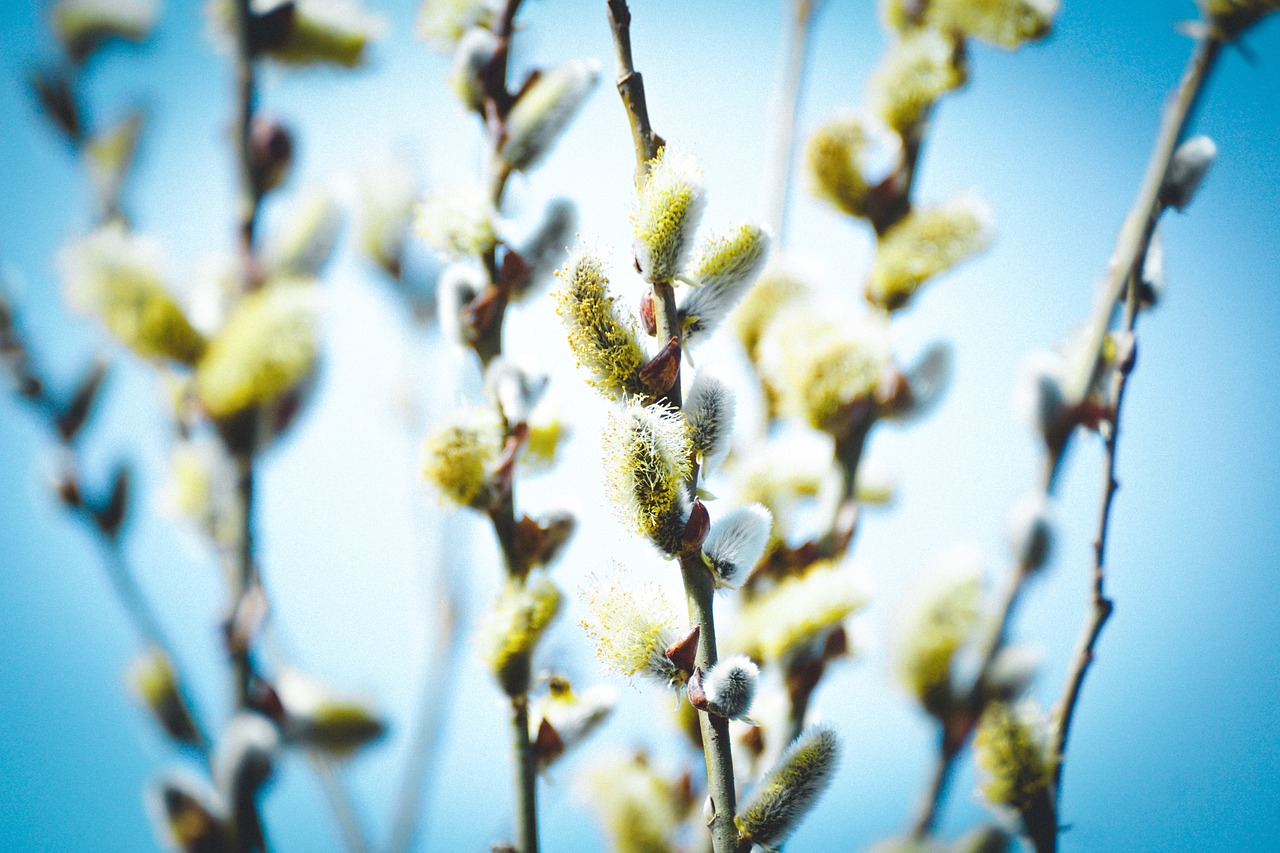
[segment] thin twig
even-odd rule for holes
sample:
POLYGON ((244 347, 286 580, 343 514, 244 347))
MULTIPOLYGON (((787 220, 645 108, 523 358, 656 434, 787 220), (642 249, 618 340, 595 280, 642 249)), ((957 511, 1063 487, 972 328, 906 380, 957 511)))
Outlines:
POLYGON ((351 853, 370 853, 372 846, 368 841, 360 820, 353 807, 352 802, 343 785, 339 769, 331 760, 318 751, 308 749, 306 753, 309 763, 320 782, 327 800, 334 813, 347 850, 351 853))
POLYGON ((808 60, 813 21, 824 0, 788 0, 790 7, 783 74, 773 105, 772 137, 770 147, 772 159, 769 165, 769 178, 765 207, 767 224, 776 236, 777 246, 785 248, 792 182, 791 178, 796 146, 795 127, 808 60))
MULTIPOLYGON (((1163 208, 1159 194, 1172 157, 1222 47, 1217 37, 1210 33, 1201 37, 1166 113, 1138 196, 1122 227, 1108 267, 1108 276, 1099 290, 1085 348, 1084 370, 1071 377, 1080 385, 1068 391, 1068 400, 1082 400, 1092 382, 1116 304, 1121 300, 1149 244, 1156 220, 1163 208)), ((1005 632, 1028 573, 1020 566, 1011 576, 997 613, 997 626, 985 650, 976 680, 967 700, 968 711, 944 731, 930 787, 913 826, 912 835, 921 839, 932 833, 954 761, 976 725, 991 666, 1003 645, 1005 632)), ((1108 480, 1105 489, 1092 609, 1086 623, 1068 683, 1070 698, 1060 715, 1061 730, 1055 733, 1060 747, 1065 746, 1066 728, 1097 638, 1110 611, 1110 604, 1102 594, 1102 549, 1105 545, 1105 527, 1115 489, 1113 484, 1115 431, 1108 439, 1108 480)), ((1043 493, 1048 496, 1065 451, 1065 441, 1046 457, 1041 483, 1043 493)))
POLYGON ((618 68, 616 86, 625 108, 631 129, 637 164, 635 178, 637 186, 642 184, 648 172, 648 164, 656 155, 665 142, 652 129, 649 118, 642 75, 634 68, 630 38, 630 27, 631 17, 626 0, 608 0, 607 5, 609 22, 618 62, 618 68))

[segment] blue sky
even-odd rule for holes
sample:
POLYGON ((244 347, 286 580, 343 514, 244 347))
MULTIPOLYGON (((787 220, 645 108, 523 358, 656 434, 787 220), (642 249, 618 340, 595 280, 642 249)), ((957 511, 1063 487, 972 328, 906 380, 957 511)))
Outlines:
MULTIPOLYGON (((1248 39, 1253 59, 1227 52, 1193 128, 1216 139, 1221 156, 1194 207, 1167 220, 1168 298, 1140 327, 1140 360, 1126 409, 1109 584, 1117 603, 1078 715, 1063 794, 1064 850, 1265 851, 1280 848, 1280 586, 1273 581, 1280 544, 1280 344, 1280 25, 1271 21, 1248 39)), ((1193 3, 1066 1, 1053 37, 1018 54, 975 48, 970 86, 939 109, 921 170, 920 197, 937 202, 973 189, 994 205, 998 237, 988 254, 932 285, 896 328, 903 354, 945 338, 957 349, 956 385, 933 418, 915 428, 877 433, 870 455, 895 471, 900 497, 894 508, 868 514, 855 555, 876 584, 876 601, 864 620, 869 652, 835 672, 816 699, 815 712, 836 726, 847 747, 837 782, 793 842, 796 849, 856 850, 903 827, 924 781, 933 733, 892 682, 885 649, 896 602, 935 552, 961 540, 981 545, 994 578, 1004 570, 1003 517, 1035 473, 1036 447, 1011 410, 1014 383, 1024 354, 1063 340, 1081 319, 1142 174, 1164 101, 1191 48, 1173 24, 1194 14, 1193 3)), ((265 457, 261 491, 262 559, 284 654, 319 677, 373 694, 392 718, 394 735, 347 773, 370 827, 384 835, 431 627, 420 549, 438 541, 465 579, 473 618, 499 582, 490 541, 466 519, 444 522, 414 479, 420 433, 397 414, 406 384, 437 414, 475 384, 466 362, 415 331, 383 283, 345 244, 330 271, 325 365, 312 410, 288 441, 265 457)), ((0 398, 0 726, 0 849, 150 849, 140 788, 175 757, 128 698, 121 675, 138 642, 109 592, 92 541, 53 504, 43 483, 54 447, 10 394, 0 398)), ((225 141, 232 81, 205 37, 201 4, 170 1, 154 41, 140 50, 111 50, 93 70, 89 100, 104 121, 141 102, 152 114, 129 204, 138 228, 163 240, 179 287, 199 257, 232 246, 232 165, 225 141)), ((758 214, 781 13, 770 3, 633 4, 633 39, 658 131, 696 151, 706 171, 711 226, 758 214)), ((267 73, 262 102, 297 129, 300 155, 287 193, 313 182, 335 186, 388 149, 408 155, 432 184, 456 183, 478 168, 477 132, 441 85, 448 65, 411 38, 412 3, 385 4, 389 26, 369 68, 352 75, 267 73)), ((0 261, 19 278, 28 327, 51 374, 67 384, 101 341, 94 327, 65 313, 52 264, 60 243, 88 227, 90 201, 72 158, 36 115, 22 83, 27 69, 55 54, 37 6, 10 3, 1 10, 0 77, 0 261)), ((120 452, 139 460, 142 499, 128 532, 128 551, 190 664, 206 708, 222 708, 226 684, 215 641, 222 594, 216 564, 155 508, 168 439, 160 425, 161 399, 149 370, 126 359, 88 443, 88 465, 101 475, 120 452)), ((589 520, 556 575, 570 593, 611 558, 644 562, 643 546, 627 540, 597 508, 598 401, 583 390, 545 300, 511 316, 509 350, 549 370, 578 427, 567 465, 520 493, 529 512, 571 498, 589 520)), ((455 688, 423 849, 479 849, 510 831, 501 703, 483 675, 455 688)), ((512 216, 530 218, 553 193, 579 201, 582 233, 624 247, 632 158, 623 112, 605 84, 544 167, 512 188, 512 216)), ((1058 508, 1061 538, 1051 569, 1032 589, 1014 630, 1045 653, 1037 697, 1055 698, 1086 602, 1089 549, 1102 460, 1095 440, 1074 448, 1058 508)), ((808 130, 841 107, 861 107, 864 82, 882 47, 872 3, 830 2, 820 17, 801 129, 808 130)), ((602 3, 529 0, 518 64, 529 66, 587 54, 613 66, 602 3)), ((854 302, 870 239, 801 192, 795 193, 790 248, 823 269, 833 293, 854 302)), ((284 849, 333 849, 337 843, 318 787, 301 762, 289 762, 268 797, 267 822, 284 849)), ((601 846, 574 784, 582 756, 559 766, 543 789, 545 846, 586 851, 601 846)), ((670 732, 650 722, 668 700, 619 684, 622 708, 594 748, 624 750, 643 743, 665 760, 684 759, 670 732)), ((585 684, 599 678, 572 602, 548 641, 547 658, 585 684)), ((982 817, 968 766, 958 776, 942 825, 951 834, 982 817)), ((733 366, 730 347, 706 356, 733 366)))

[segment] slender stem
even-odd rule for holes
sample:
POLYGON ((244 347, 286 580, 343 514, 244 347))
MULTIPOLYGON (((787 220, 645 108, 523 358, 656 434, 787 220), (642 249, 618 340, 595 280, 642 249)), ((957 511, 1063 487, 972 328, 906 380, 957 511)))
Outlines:
MULTIPOLYGON (((209 739, 198 717, 192 698, 193 694, 183 668, 179 664, 173 645, 159 618, 133 572, 117 539, 100 536, 104 566, 117 598, 144 642, 158 650, 166 657, 173 672, 175 690, 192 723, 198 748, 206 763, 209 759, 209 739)), ((92 526, 92 520, 86 517, 86 522, 92 526)))
MULTIPOLYGON (((1163 207, 1159 193, 1173 155, 1223 45, 1211 32, 1201 37, 1166 113, 1136 201, 1121 229, 1108 268, 1107 277, 1098 292, 1083 358, 1071 380, 1077 384, 1068 390, 1068 400, 1082 400, 1092 382, 1115 306, 1123 297, 1148 246, 1155 223, 1163 207)), ((1011 577, 998 612, 997 626, 983 656, 979 674, 967 700, 968 710, 943 740, 931 785, 911 832, 917 838, 925 838, 933 829, 953 763, 974 728, 983 700, 984 686, 991 664, 1002 647, 1005 631, 1028 572, 1021 566, 1011 577)), ((1060 729, 1056 732, 1059 748, 1065 746, 1066 730, 1095 643, 1112 607, 1102 594, 1101 558, 1099 549, 1094 582, 1094 605, 1086 622, 1068 683, 1068 703, 1062 706, 1060 729)), ((1114 490, 1114 434, 1108 440, 1108 480, 1103 501, 1101 547, 1105 547, 1105 527, 1114 490)), ((1048 495, 1065 450, 1065 441, 1047 455, 1041 483, 1044 494, 1048 495)))
POLYGON ((332 761, 316 750, 307 750, 307 758, 320 782, 326 798, 337 819, 338 824, 346 849, 351 853, 370 853, 372 846, 368 841, 359 819, 343 786, 339 771, 332 761))
POLYGON ((1166 109, 1144 179, 1134 203, 1119 232, 1106 274, 1097 291, 1087 339, 1081 348, 1082 358, 1075 366, 1067 396, 1069 401, 1083 400, 1095 375, 1114 308, 1124 296, 1125 288, 1138 260, 1148 244, 1157 218, 1162 209, 1160 192, 1175 150, 1196 107, 1222 48, 1222 43, 1207 24, 1206 33, 1198 41, 1180 83, 1166 109))
POLYGON ((631 129, 637 164, 635 178, 637 186, 643 184, 648 172, 648 162, 655 158, 664 141, 653 132, 649 118, 642 75, 634 69, 630 37, 630 12, 625 0, 607 0, 608 18, 617 56, 618 66, 616 86, 625 108, 631 129))
MULTIPOLYGON (((1114 380, 1114 411, 1106 433, 1104 475, 1094 546, 1094 556, 1089 610, 1082 626, 1062 696, 1055 714, 1053 755, 1057 757, 1055 769, 1055 788, 1060 789, 1070 727, 1086 674, 1094 659, 1097 641, 1114 608, 1114 603, 1104 594, 1106 551, 1112 507, 1119 487, 1116 472, 1121 410, 1136 354, 1132 349, 1119 364, 1114 380)), ((1133 335, 1138 315, 1137 271, 1141 266, 1135 264, 1135 273, 1131 275, 1125 301, 1124 329, 1129 336, 1133 335)), ((1129 347, 1135 346, 1131 337, 1129 347)))
POLYGON ((809 53, 810 39, 814 18, 824 0, 788 0, 790 7, 783 74, 773 105, 772 137, 771 142, 772 161, 769 165, 769 180, 765 207, 767 223, 775 235, 779 247, 785 247, 787 234, 787 220, 792 186, 791 177, 796 145, 795 127, 809 53))
POLYGON ((528 698, 526 693, 511 698, 511 738, 515 757, 514 776, 516 791, 515 811, 517 836, 517 850, 521 853, 539 853, 535 758, 529 734, 528 698))
POLYGON ((245 266, 246 288, 252 280, 252 266, 257 218, 262 189, 254 162, 252 147, 252 126, 256 104, 256 82, 254 48, 250 34, 253 14, 250 8, 250 0, 235 0, 234 7, 238 34, 235 59, 236 111, 233 132, 239 178, 239 232, 242 257, 245 266))

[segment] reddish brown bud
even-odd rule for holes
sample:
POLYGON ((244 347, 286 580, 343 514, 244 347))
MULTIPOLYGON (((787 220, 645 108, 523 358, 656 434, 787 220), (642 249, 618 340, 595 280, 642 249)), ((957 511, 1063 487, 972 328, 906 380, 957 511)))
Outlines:
POLYGON ((695 668, 687 684, 687 694, 690 704, 695 708, 702 711, 706 711, 708 707, 708 701, 703 686, 702 672, 700 668, 695 668))
POLYGON ((547 719, 542 719, 539 725, 536 737, 532 745, 535 758, 538 764, 545 766, 564 752, 566 747, 561 737, 551 723, 547 719))
POLYGON ((682 672, 692 672, 695 668, 695 661, 700 631, 700 627, 695 625, 685 636, 670 646, 664 651, 664 655, 682 672))
POLYGON ((66 405, 57 416, 56 425, 59 433, 65 441, 72 441, 87 421, 107 373, 108 363, 100 358, 87 373, 66 405))
POLYGON ((643 386, 659 397, 666 395, 671 389, 679 375, 681 351, 678 337, 672 337, 666 346, 643 367, 639 371, 639 379, 643 386))
POLYGON ((254 178, 260 192, 264 193, 281 185, 287 177, 293 158, 293 143, 291 133, 281 124, 272 118, 260 117, 253 120, 250 136, 250 155, 254 178))
POLYGON ((695 498, 690 513, 681 542, 684 552, 688 553, 700 548, 709 531, 710 525, 709 513, 702 501, 695 498))
POLYGON ((640 303, 639 315, 644 329, 649 336, 656 336, 657 332, 656 319, 652 294, 652 290, 646 290, 642 295, 640 303))
POLYGON ((506 299, 504 292, 497 287, 489 286, 467 304, 462 313, 464 333, 471 342, 483 340, 486 333, 501 316, 505 309, 506 299))
POLYGON ((519 293, 528 285, 532 270, 531 266, 522 254, 512 249, 508 249, 503 258, 498 278, 499 285, 509 293, 519 293))

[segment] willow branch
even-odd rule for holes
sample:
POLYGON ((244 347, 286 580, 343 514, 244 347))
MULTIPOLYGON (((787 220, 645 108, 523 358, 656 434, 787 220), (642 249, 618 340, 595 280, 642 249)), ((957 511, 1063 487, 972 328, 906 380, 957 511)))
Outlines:
POLYGON ((792 185, 791 177, 796 145, 795 127, 809 54, 813 21, 824 0, 789 0, 791 13, 787 21, 788 26, 783 74, 773 105, 772 137, 770 147, 772 155, 765 207, 767 223, 776 236, 779 247, 786 246, 787 221, 792 185))
POLYGON ((306 754, 309 762, 319 781, 326 798, 335 815, 346 849, 352 853, 370 853, 372 846, 368 841, 351 801, 343 786, 338 767, 328 758, 316 750, 307 750, 306 754))
POLYGON ((1180 83, 1167 106, 1145 176, 1134 203, 1121 228, 1107 268, 1106 276, 1099 286, 1081 358, 1071 378, 1068 399, 1082 400, 1096 372, 1115 307, 1124 297, 1126 287, 1140 257, 1144 254, 1162 207, 1160 192, 1177 146, 1194 111, 1222 48, 1222 42, 1206 24, 1206 34, 1199 38, 1180 83))
POLYGON ((641 185, 647 176, 649 163, 664 145, 664 140, 653 132, 649 118, 642 75, 636 71, 633 63, 630 36, 631 17, 626 0, 607 0, 608 18, 618 62, 616 86, 626 111, 631 129, 637 164, 635 178, 637 186, 641 185))
MULTIPOLYGON (((1083 399, 1092 381, 1116 304, 1124 297, 1149 244, 1158 217, 1164 208, 1159 195, 1174 153, 1197 104, 1223 43, 1209 31, 1199 40, 1180 83, 1169 103, 1137 198, 1120 231, 1104 282, 1098 291, 1082 362, 1072 380, 1078 384, 1068 392, 1069 399, 1083 399)), ((933 830, 954 761, 975 727, 991 665, 1003 645, 1005 632, 1028 573, 1023 566, 1012 574, 997 613, 997 626, 985 650, 977 679, 966 703, 969 709, 955 724, 944 729, 935 773, 912 830, 914 838, 924 838, 933 830)), ((1082 631, 1055 735, 1059 748, 1065 747, 1067 728, 1096 640, 1112 609, 1102 590, 1105 532, 1116 487, 1114 480, 1114 445, 1116 430, 1108 436, 1107 471, 1096 556, 1091 612, 1082 631)), ((1048 496, 1065 452, 1065 440, 1046 456, 1041 485, 1043 494, 1048 496)), ((1133 323, 1136 295, 1130 295, 1126 324, 1133 323)))

